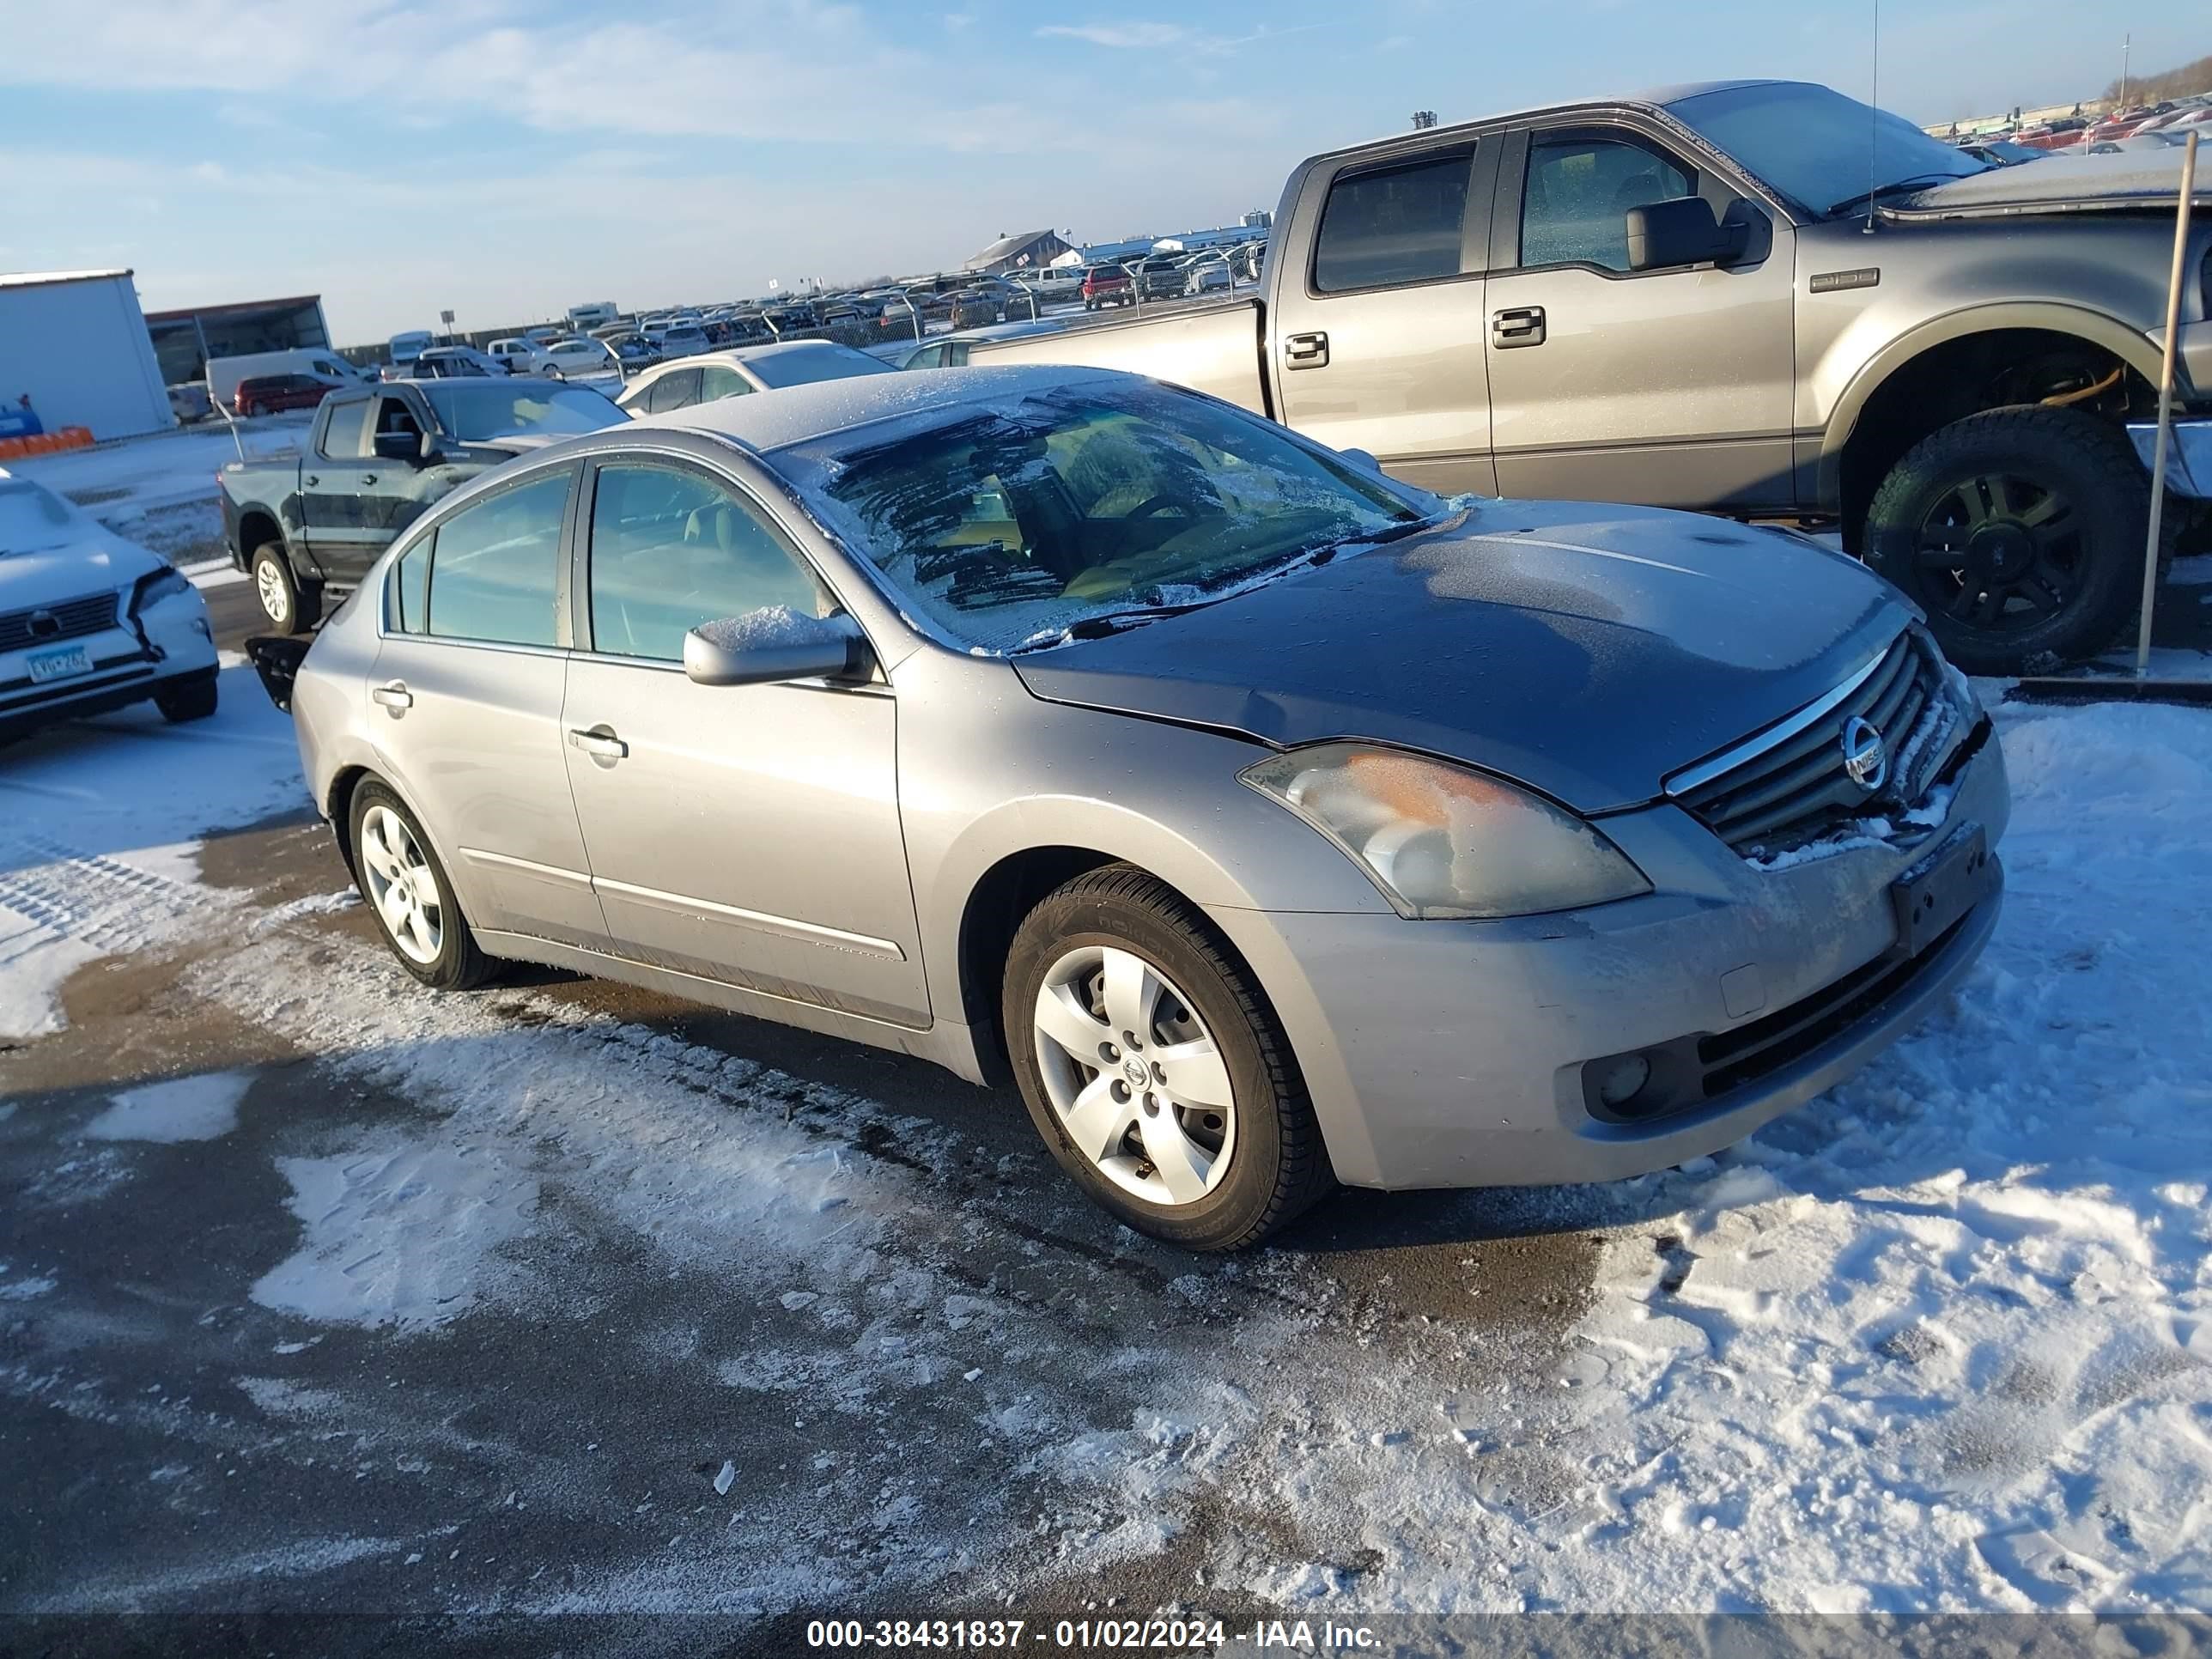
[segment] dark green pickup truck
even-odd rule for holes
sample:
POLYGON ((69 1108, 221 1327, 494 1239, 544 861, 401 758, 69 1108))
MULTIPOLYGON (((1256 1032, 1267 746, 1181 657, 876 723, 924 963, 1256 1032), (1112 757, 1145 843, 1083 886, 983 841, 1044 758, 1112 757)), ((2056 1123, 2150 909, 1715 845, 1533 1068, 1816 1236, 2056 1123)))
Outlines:
POLYGON ((325 595, 355 586, 388 544, 435 501, 478 475, 532 447, 626 422, 623 411, 598 391, 550 380, 486 378, 398 382, 338 391, 321 404, 301 454, 275 461, 231 463, 220 474, 226 544, 235 565, 251 573, 264 611, 276 633, 303 633, 319 620, 325 595))

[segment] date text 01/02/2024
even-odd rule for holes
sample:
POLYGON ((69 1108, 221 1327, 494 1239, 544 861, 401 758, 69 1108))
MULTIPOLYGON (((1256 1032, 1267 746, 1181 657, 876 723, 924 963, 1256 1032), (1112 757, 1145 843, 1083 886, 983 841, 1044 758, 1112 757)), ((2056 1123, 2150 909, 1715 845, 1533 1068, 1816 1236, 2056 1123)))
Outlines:
POLYGON ((807 1645, 818 1650, 1018 1650, 1029 1644, 1041 1644, 1054 1651, 1145 1651, 1216 1654, 1231 1646, 1306 1652, 1358 1651, 1376 1646, 1376 1633, 1364 1626, 1295 1620, 1261 1620, 1232 1633, 1218 1619, 1105 1619, 1060 1620, 1048 1626, 1024 1620, 816 1620, 806 1625, 807 1645))

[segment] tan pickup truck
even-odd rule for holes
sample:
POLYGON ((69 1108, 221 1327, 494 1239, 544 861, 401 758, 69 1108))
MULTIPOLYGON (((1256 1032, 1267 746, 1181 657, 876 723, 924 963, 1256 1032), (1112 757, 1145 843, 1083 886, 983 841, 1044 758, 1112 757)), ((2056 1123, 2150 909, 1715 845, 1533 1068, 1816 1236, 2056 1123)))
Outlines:
MULTIPOLYGON (((1821 86, 1739 82, 1536 111, 1402 135, 1306 161, 1282 196, 1259 299, 974 343, 970 362, 1060 362, 1131 369, 1212 392, 1436 490, 1601 500, 1838 521, 1845 544, 1917 600, 1955 662, 1993 673, 2104 648, 2136 609, 2147 522, 2148 478, 2128 428, 2153 413, 2179 187, 2179 153, 2057 157, 1998 169, 1821 86)), ((2179 533, 2201 539, 2212 477, 2212 167, 2208 156, 2195 208, 2179 350, 2184 414, 2174 478, 2179 533)))

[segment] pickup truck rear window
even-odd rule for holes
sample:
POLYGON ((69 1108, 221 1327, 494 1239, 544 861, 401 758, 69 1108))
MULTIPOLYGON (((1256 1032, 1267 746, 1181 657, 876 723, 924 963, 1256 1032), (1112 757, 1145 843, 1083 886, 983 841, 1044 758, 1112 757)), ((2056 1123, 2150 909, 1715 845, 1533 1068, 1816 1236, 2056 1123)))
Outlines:
POLYGON ((1405 164, 1342 174, 1332 183, 1324 207, 1314 258, 1313 285, 1318 292, 1329 293, 1433 280, 1459 274, 1473 151, 1462 148, 1405 164))

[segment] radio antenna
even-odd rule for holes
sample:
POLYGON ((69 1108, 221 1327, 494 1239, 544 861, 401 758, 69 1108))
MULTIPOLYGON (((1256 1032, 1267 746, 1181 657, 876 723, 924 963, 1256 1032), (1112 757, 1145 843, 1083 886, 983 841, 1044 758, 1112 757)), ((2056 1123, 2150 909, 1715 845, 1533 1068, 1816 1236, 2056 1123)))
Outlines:
POLYGON ((1869 174, 1869 188, 1867 198, 1866 218, 1863 234, 1874 234, 1875 223, 1875 192, 1878 187, 1879 82, 1879 38, 1880 0, 1872 0, 1872 35, 1869 174))

